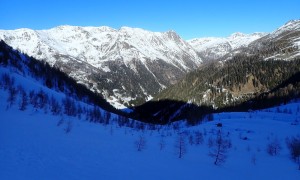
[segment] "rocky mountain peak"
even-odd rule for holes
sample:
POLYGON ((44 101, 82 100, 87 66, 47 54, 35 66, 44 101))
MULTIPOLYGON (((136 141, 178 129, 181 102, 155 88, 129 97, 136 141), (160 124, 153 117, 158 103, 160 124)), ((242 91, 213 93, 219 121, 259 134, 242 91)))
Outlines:
POLYGON ((0 38, 4 40, 9 45, 37 59, 46 60, 51 65, 59 67, 79 82, 84 84, 91 89, 101 94, 113 104, 122 104, 131 105, 135 101, 143 102, 162 89, 174 83, 187 72, 197 68, 202 62, 201 58, 197 55, 196 51, 177 34, 173 31, 163 33, 157 32, 153 32, 138 28, 123 27, 118 30, 108 27, 86 27, 63 25, 47 30, 33 30, 27 29, 7 31, 0 31, 0 38))
POLYGON ((248 36, 246 34, 239 32, 237 32, 232 34, 227 38, 232 39, 234 39, 243 37, 248 36))
POLYGON ((274 31, 275 32, 270 33, 274 36, 273 37, 280 35, 282 33, 290 31, 299 31, 300 29, 300 20, 292 20, 288 22, 274 31))

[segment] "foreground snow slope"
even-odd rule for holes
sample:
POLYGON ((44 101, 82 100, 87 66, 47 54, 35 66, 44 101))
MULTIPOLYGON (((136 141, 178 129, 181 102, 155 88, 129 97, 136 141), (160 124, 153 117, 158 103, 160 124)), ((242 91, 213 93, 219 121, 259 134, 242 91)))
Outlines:
POLYGON ((69 117, 62 117, 54 116, 30 109, 23 112, 14 107, 6 110, 6 92, 0 91, 0 139, 1 143, 0 150, 0 179, 201 179, 286 179, 295 180, 300 178, 300 173, 295 163, 291 161, 285 143, 285 137, 293 136, 300 133, 300 125, 291 125, 300 114, 299 109, 300 103, 291 104, 263 112, 214 114, 214 121, 205 123, 194 127, 182 127, 178 130, 174 130, 170 127, 165 127, 160 130, 149 130, 139 131, 135 129, 120 127, 115 124, 105 126, 69 117), (232 147, 228 153, 228 157, 225 163, 219 166, 213 164, 214 159, 208 156, 209 150, 207 144, 208 140, 217 130, 216 123, 220 121, 223 125, 222 131, 229 136, 232 142, 232 147), (180 160, 176 153, 175 143, 179 132, 190 134, 198 130, 204 134, 204 143, 200 145, 190 145, 186 137, 186 144, 187 153, 180 160), (266 153, 266 146, 272 138, 277 138, 283 148, 278 156, 272 157, 266 153), (138 152, 134 142, 141 136, 145 137, 146 143, 145 149, 138 152), (72 122, 72 130, 68 134, 64 131, 69 121, 72 122), (160 151, 159 144, 163 136, 165 147, 160 151), (278 109, 282 112, 292 111, 292 114, 284 113, 275 113, 278 109), (65 119, 61 126, 56 125, 60 119, 65 119), (249 140, 243 140, 246 136, 249 140))
MULTIPOLYGON (((11 106, 8 106, 8 99, 10 90, 4 90, 4 82, 0 81, 0 179, 117 179, 218 179, 222 178, 227 179, 300 179, 300 174, 295 163, 290 160, 288 151, 285 145, 285 137, 294 136, 300 133, 299 121, 300 117, 300 103, 293 103, 280 107, 258 112, 214 114, 214 121, 208 122, 192 127, 186 127, 183 122, 175 123, 169 126, 152 126, 135 122, 134 128, 120 126, 120 119, 112 113, 108 125, 86 121, 85 113, 80 119, 62 114, 54 116, 48 109, 35 108, 29 103, 24 111, 19 111, 20 94, 11 106), (220 129, 223 133, 225 138, 231 139, 232 147, 228 150, 226 162, 218 166, 214 166, 214 158, 208 155, 214 148, 208 148, 209 139, 215 138, 220 129), (267 155, 266 148, 268 143, 277 138, 283 150, 275 157, 267 155), (178 136, 183 136, 186 152, 178 159, 178 136), (204 142, 196 145, 195 136, 197 132, 203 135, 204 142), (139 152, 136 143, 142 137, 146 142, 139 152), (222 128, 216 127, 217 122, 224 124, 222 128), (193 141, 189 141, 192 136, 193 141)), ((26 76, 10 66, 4 67, 0 66, 0 77, 6 74, 14 78, 15 87, 22 86, 27 93, 32 90, 43 90, 49 97, 53 95, 57 100, 63 99, 65 95, 60 92, 54 91, 44 86, 42 82, 28 75, 26 76)), ((75 102, 88 109, 93 108, 82 102, 75 102)), ((101 109, 102 115, 106 114, 101 109)))

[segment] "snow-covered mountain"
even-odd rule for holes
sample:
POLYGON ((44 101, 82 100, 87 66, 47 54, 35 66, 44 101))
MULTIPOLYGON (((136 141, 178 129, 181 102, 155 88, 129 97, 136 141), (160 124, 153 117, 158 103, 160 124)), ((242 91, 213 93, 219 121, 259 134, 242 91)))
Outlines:
POLYGON ((118 30, 108 27, 89 27, 67 26, 61 26, 47 30, 41 30, 21 29, 5 31, 1 30, 1 39, 13 47, 18 49, 25 53, 33 56, 39 59, 45 59, 53 64, 57 61, 56 54, 61 54, 70 56, 81 60, 87 62, 95 67, 109 71, 108 67, 103 66, 103 62, 121 59, 127 64, 131 64, 134 59, 140 59, 140 61, 153 60, 161 59, 183 70, 188 70, 193 67, 187 64, 189 63, 187 58, 191 59, 195 64, 199 64, 201 61, 197 56, 193 49, 173 31, 169 31, 164 33, 152 32, 137 28, 123 27, 118 30))
MULTIPOLYGON (((252 42, 246 46, 232 50, 225 55, 210 63, 204 63, 198 70, 189 73, 176 84, 165 89, 152 100, 155 101, 160 101, 164 99, 171 100, 177 102, 191 102, 200 105, 212 106, 215 108, 219 108, 227 106, 235 106, 239 103, 245 103, 245 106, 254 105, 254 99, 258 100, 265 97, 268 92, 270 97, 278 96, 279 101, 284 99, 282 95, 290 94, 288 98, 293 97, 293 95, 297 95, 300 89, 298 85, 300 66, 300 20, 295 20, 289 22, 270 33, 252 42), (295 92, 289 94, 290 89, 295 92)), ((257 104, 262 104, 271 99, 266 99, 262 102, 257 101, 257 104)), ((164 109, 164 112, 169 112, 172 107, 164 109)), ((276 102, 274 99, 272 102, 276 102)))
MULTIPOLYGON (((272 37, 274 37, 278 36, 283 33, 288 32, 295 31, 299 31, 300 29, 300 20, 292 20, 288 22, 271 33, 272 35, 272 37)), ((298 40, 300 41, 299 37, 298 40)))
POLYGON ((97 92, 100 93, 114 105, 121 104, 125 104, 129 105, 132 100, 139 100, 143 101, 167 86, 174 83, 187 72, 197 68, 202 61, 193 48, 173 31, 163 32, 152 32, 137 28, 122 27, 118 30, 108 27, 88 27, 66 26, 60 26, 55 28, 47 30, 33 30, 29 29, 3 30, 0 31, 0 38, 15 49, 41 60, 45 60, 52 65, 58 67, 75 79, 97 92))
POLYGON ((237 48, 245 47, 251 43, 252 42, 266 35, 266 33, 261 33, 245 34, 241 33, 237 32, 239 33, 234 33, 228 37, 223 38, 221 37, 211 37, 199 38, 193 39, 188 41, 192 47, 196 50, 203 59, 207 61, 216 59, 220 58, 234 50, 239 49, 237 48))
POLYGON ((103 95, 105 99, 118 108, 125 108, 125 106, 138 105, 150 99, 162 90, 175 83, 189 72, 196 69, 205 61, 213 60, 217 59, 221 61, 227 60, 240 53, 244 53, 244 55, 258 54, 267 60, 271 58, 288 60, 300 56, 300 20, 295 20, 287 23, 273 32, 268 34, 264 33, 257 33, 249 34, 235 33, 228 37, 224 38, 217 38, 213 37, 205 38, 201 38, 185 41, 173 31, 163 32, 152 32, 137 28, 123 27, 119 29, 115 29, 108 27, 93 27, 61 26, 46 30, 16 29, 18 30, 0 30, 0 38, 12 47, 38 59, 47 61, 51 65, 59 68, 80 83, 85 85, 92 90, 103 95))
POLYGON ((293 20, 288 22, 274 31, 263 37, 249 44, 247 51, 251 53, 259 51, 267 61, 268 59, 287 60, 292 60, 300 56, 300 20, 293 20))
POLYGON ((221 61, 229 59, 234 55, 241 52, 246 52, 249 54, 260 52, 265 53, 264 56, 266 60, 273 58, 277 59, 290 60, 296 57, 300 56, 300 20, 291 20, 282 26, 272 32, 268 33, 253 33, 251 34, 235 33, 225 38, 212 37, 202 38, 198 38, 187 41, 197 52, 200 57, 205 61, 215 60, 217 59, 221 61), (280 48, 280 54, 278 52, 280 48))

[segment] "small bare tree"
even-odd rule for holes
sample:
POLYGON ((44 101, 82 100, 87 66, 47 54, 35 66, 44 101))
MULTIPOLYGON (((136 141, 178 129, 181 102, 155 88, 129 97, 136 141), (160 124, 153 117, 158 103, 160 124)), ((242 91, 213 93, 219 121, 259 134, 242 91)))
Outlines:
POLYGON ((210 151, 209 156, 213 157, 215 159, 214 162, 215 165, 219 165, 225 162, 225 161, 227 157, 227 153, 228 149, 230 149, 232 145, 230 140, 225 138, 221 130, 222 129, 219 129, 217 135, 218 136, 214 139, 213 140, 214 142, 212 146, 210 151))
POLYGON ((72 129, 72 122, 70 119, 67 123, 67 125, 65 129, 64 129, 66 134, 70 133, 72 129))
POLYGON ((203 138, 203 134, 201 132, 197 131, 195 133, 195 144, 198 145, 203 144, 203 140, 204 142, 203 138))
POLYGON ((159 142, 159 146, 160 150, 163 150, 165 148, 166 144, 164 138, 164 136, 162 136, 159 142))
POLYGON ((105 111, 104 116, 104 124, 107 125, 110 123, 111 115, 111 113, 107 111, 105 111))
POLYGON ((51 111, 53 115, 58 115, 61 111, 60 107, 61 109, 59 102, 55 99, 53 95, 52 95, 50 99, 50 111, 51 111))
POLYGON ((57 122, 57 126, 61 126, 64 122, 64 119, 62 118, 57 122))
POLYGON ((23 91, 20 91, 21 96, 21 100, 19 104, 19 110, 23 111, 26 110, 28 103, 28 98, 26 93, 25 90, 21 90, 23 91))
POLYGON ((300 136, 295 136, 297 137, 287 138, 286 142, 288 147, 290 151, 290 153, 292 160, 298 164, 298 168, 300 171, 300 136))
POLYGON ((146 141, 144 136, 140 135, 142 136, 138 136, 140 137, 135 141, 135 145, 138 151, 143 151, 141 150, 145 149, 146 145, 146 141))
POLYGON ((189 134, 189 143, 190 145, 194 145, 194 137, 192 133, 190 136, 189 134))
POLYGON ((14 103, 15 103, 18 91, 17 90, 15 87, 12 86, 8 88, 8 96, 7 101, 8 103, 7 108, 11 107, 14 103))
POLYGON ((207 144, 209 148, 212 148, 214 146, 215 140, 212 136, 210 136, 207 141, 207 144))
POLYGON ((268 154, 272 156, 274 156, 278 155, 281 149, 281 146, 278 139, 276 138, 275 138, 267 145, 267 149, 266 149, 268 154))
POLYGON ((110 128, 110 135, 113 135, 114 131, 113 129, 113 125, 111 125, 110 128))
POLYGON ((183 133, 179 133, 175 146, 176 150, 176 154, 177 154, 179 158, 181 158, 185 155, 187 151, 186 149, 186 145, 185 134, 183 133))
POLYGON ((257 159, 255 154, 254 153, 251 157, 251 163, 254 165, 256 165, 257 159))

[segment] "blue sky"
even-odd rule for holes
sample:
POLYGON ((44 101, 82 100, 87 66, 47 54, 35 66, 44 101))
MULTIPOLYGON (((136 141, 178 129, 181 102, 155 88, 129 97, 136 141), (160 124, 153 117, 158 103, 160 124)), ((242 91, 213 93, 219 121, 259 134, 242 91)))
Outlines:
POLYGON ((203 1, 199 0, 150 0, 146 1, 142 0, 51 0, 0 0, 1 9, 0 14, 0 29, 14 29, 21 28, 46 29, 61 25, 94 26, 109 26, 117 29, 123 26, 137 27, 153 31, 161 31, 174 30, 185 39, 189 39, 197 37, 215 36, 224 37, 236 32, 250 33, 255 32, 269 32, 274 30, 288 21, 294 19, 300 19, 300 0, 294 0, 274 1, 268 0, 254 0, 248 1, 228 0, 224 1, 212 0, 203 1))

